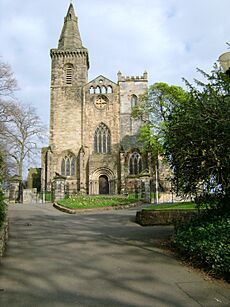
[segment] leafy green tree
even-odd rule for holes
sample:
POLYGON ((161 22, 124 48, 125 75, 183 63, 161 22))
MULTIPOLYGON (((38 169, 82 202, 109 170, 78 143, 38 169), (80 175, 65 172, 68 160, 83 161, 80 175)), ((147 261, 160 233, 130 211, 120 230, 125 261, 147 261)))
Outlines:
POLYGON ((230 107, 230 79, 216 65, 210 75, 200 70, 199 71, 206 80, 206 83, 196 80, 196 86, 192 85, 185 80, 188 87, 189 94, 187 99, 180 104, 176 104, 171 108, 170 113, 165 121, 164 138, 164 148, 165 154, 173 170, 178 193, 186 195, 195 195, 204 202, 210 203, 212 201, 222 206, 229 206, 230 202, 230 107))
POLYGON ((188 95, 186 91, 181 88, 181 87, 160 82, 161 83, 156 83, 149 87, 148 91, 139 97, 139 103, 133 108, 132 113, 133 118, 141 118, 145 123, 142 128, 140 134, 140 138, 146 150, 150 150, 155 154, 162 153, 163 135, 165 128, 165 124, 169 117, 172 109, 178 106, 187 100, 188 95))
POLYGON ((172 108, 183 103, 187 98, 187 94, 182 88, 178 86, 170 85, 160 82, 162 83, 156 83, 149 87, 148 91, 139 97, 138 104, 133 108, 132 113, 133 117, 137 118, 141 118, 145 123, 141 129, 140 132, 139 138, 143 146, 143 151, 148 153, 149 159, 150 174, 153 179, 155 172, 156 190, 156 194, 158 194, 158 169, 159 155, 162 156, 163 154, 163 149, 165 125, 168 118, 170 114, 172 108))
POLYGON ((185 196, 196 196, 199 201, 210 203, 218 204, 222 206, 229 206, 230 202, 230 100, 230 78, 215 66, 212 72, 208 74, 198 69, 204 78, 204 82, 195 79, 195 86, 185 80, 188 90, 186 91, 177 86, 173 86, 163 83, 157 83, 151 86, 147 93, 141 97, 139 104, 133 111, 133 116, 145 119, 146 123, 140 134, 147 150, 152 150, 153 153, 160 152, 165 156, 172 170, 174 184, 177 194, 185 196))

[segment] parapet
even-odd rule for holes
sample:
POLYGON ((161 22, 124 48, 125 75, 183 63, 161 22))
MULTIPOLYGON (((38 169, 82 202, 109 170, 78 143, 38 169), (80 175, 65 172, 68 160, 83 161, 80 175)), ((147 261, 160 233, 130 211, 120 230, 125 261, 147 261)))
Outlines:
POLYGON ((143 75, 141 76, 123 76, 121 72, 119 71, 117 74, 118 78, 118 82, 125 82, 129 81, 136 82, 148 82, 148 75, 147 71, 144 71, 143 75))

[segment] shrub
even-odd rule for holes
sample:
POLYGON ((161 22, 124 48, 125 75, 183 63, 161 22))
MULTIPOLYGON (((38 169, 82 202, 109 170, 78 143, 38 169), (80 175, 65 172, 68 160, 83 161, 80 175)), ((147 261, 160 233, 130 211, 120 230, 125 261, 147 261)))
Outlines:
POLYGON ((213 210, 208 212, 208 213, 191 221, 187 224, 181 225, 176 228, 173 243, 177 250, 196 265, 202 267, 216 277, 223 277, 229 280, 230 272, 230 213, 221 214, 217 210, 213 210))
MULTIPOLYGON (((5 203, 3 202, 3 198, 1 194, 0 197, 0 229, 5 219, 6 214, 5 212, 6 210, 5 203)), ((0 193, 2 194, 1 191, 0 193)))

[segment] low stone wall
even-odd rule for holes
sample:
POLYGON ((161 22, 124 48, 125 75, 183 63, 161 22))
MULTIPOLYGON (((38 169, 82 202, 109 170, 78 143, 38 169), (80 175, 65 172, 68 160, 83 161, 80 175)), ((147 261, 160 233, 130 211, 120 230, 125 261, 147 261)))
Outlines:
POLYGON ((191 220, 191 219, 199 214, 201 214, 196 210, 164 210, 159 211, 155 210, 149 211, 151 210, 141 210, 136 213, 136 222, 143 226, 163 225, 167 225, 174 224, 178 222, 182 222, 191 220))
POLYGON ((9 223, 7 218, 6 223, 5 221, 0 229, 0 260, 3 255, 7 244, 9 233, 9 223))
POLYGON ((119 210, 133 208, 137 207, 143 204, 143 202, 142 201, 138 201, 138 202, 125 205, 121 205, 104 207, 93 208, 85 209, 70 209, 62 206, 57 203, 53 203, 53 207, 63 212, 71 214, 82 213, 96 211, 114 210, 119 210))
POLYGON ((76 210, 64 207, 56 203, 53 203, 53 207, 63 212, 71 214, 76 214, 76 210))

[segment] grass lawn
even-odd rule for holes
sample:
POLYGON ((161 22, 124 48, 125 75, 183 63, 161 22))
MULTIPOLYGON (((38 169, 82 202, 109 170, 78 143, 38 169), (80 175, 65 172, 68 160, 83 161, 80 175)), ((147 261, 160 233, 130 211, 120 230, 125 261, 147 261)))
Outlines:
POLYGON ((194 202, 180 202, 178 203, 170 203, 156 204, 146 208, 143 209, 146 210, 151 210, 149 211, 156 210, 158 211, 163 210, 189 210, 196 209, 196 206, 194 202))
POLYGON ((82 209, 95 208, 106 207, 111 206, 126 205, 137 202, 137 199, 132 195, 127 196, 129 197, 125 197, 121 195, 94 195, 96 196, 88 195, 76 195, 68 198, 64 199, 58 201, 58 204, 68 208, 75 209, 82 209))

